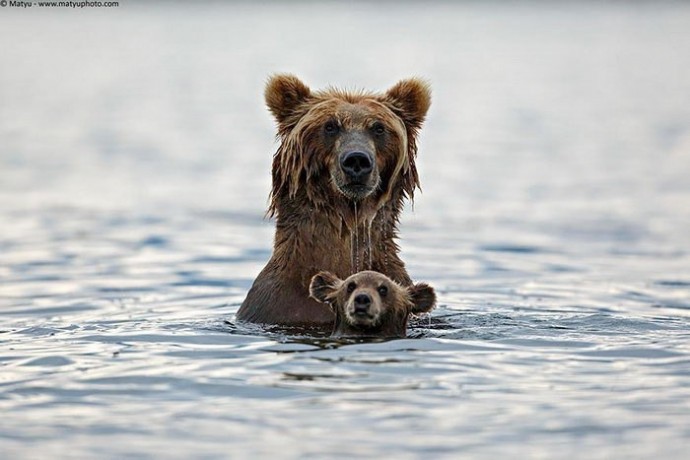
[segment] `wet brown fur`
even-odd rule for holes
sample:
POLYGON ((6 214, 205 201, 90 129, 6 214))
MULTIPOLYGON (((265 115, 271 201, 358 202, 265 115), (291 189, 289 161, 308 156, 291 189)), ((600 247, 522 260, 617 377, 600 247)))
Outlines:
POLYGON ((400 213, 405 199, 412 199, 419 182, 415 161, 417 150, 416 138, 430 104, 430 92, 426 83, 416 79, 403 80, 384 93, 348 92, 332 88, 314 93, 296 77, 289 75, 275 75, 268 81, 265 94, 267 105, 277 120, 280 145, 273 159, 272 186, 268 214, 277 219, 273 255, 252 286, 237 315, 239 320, 262 323, 292 325, 326 325, 334 323, 334 315, 328 307, 310 298, 308 287, 313 275, 324 269, 344 278, 363 268, 382 272, 403 286, 411 285, 411 279, 398 255, 399 249, 395 241, 400 213), (347 130, 369 133, 372 123, 382 123, 387 130, 383 138, 366 138, 375 151, 375 164, 378 176, 377 188, 365 198, 354 200, 340 192, 334 179, 337 175, 337 155, 333 154, 335 147, 324 140, 323 127, 331 119, 347 130), (371 226, 371 255, 366 249, 365 239, 371 226))
POLYGON ((332 337, 405 337, 409 315, 429 312, 435 306, 436 298, 433 288, 424 283, 420 283, 404 287, 380 273, 371 271, 361 271, 343 280, 328 272, 321 272, 313 277, 310 286, 310 294, 313 298, 330 306, 336 315, 332 337), (360 294, 366 294, 372 299, 371 310, 371 317, 360 319, 351 317, 353 298, 360 294), (384 293, 378 290, 383 286, 387 289, 384 293), (348 284, 353 288, 348 291, 348 284))

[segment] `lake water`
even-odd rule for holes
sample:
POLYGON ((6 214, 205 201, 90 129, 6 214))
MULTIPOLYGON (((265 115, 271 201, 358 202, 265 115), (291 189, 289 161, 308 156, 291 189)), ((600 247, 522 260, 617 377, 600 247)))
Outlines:
POLYGON ((294 4, 144 3, 123 0, 117 9, 0 8, 0 456, 4 458, 382 458, 682 458, 690 445, 690 4, 657 2, 413 3, 294 4), (293 71, 316 89, 330 84, 381 90, 412 74, 429 78, 435 98, 420 140, 419 166, 423 190, 401 221, 401 252, 413 278, 436 286, 440 304, 432 315, 413 324, 409 339, 351 344, 234 323, 234 313, 271 251, 273 223, 265 218, 275 131, 261 96, 266 77, 276 71, 293 71))

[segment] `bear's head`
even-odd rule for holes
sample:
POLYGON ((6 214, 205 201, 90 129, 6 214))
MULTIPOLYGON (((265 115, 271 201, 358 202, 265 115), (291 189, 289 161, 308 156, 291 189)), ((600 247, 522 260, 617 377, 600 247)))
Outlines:
POLYGON ((265 92, 266 104, 278 122, 278 136, 281 144, 274 158, 272 197, 269 213, 276 214, 280 197, 294 197, 301 189, 314 205, 325 204, 332 205, 334 195, 356 203, 372 196, 379 203, 387 202, 395 190, 411 198, 419 182, 415 165, 417 133, 425 118, 431 99, 429 85, 418 79, 402 80, 383 93, 349 92, 331 88, 314 92, 294 75, 279 74, 269 78, 265 92))
POLYGON ((363 271, 353 274, 343 281, 330 272, 320 272, 311 279, 310 294, 314 299, 327 304, 334 310, 336 317, 333 336, 342 337, 362 336, 373 337, 405 337, 409 314, 421 314, 429 311, 435 306, 436 298, 434 289, 423 282, 407 287, 403 287, 381 273, 372 271, 363 271))

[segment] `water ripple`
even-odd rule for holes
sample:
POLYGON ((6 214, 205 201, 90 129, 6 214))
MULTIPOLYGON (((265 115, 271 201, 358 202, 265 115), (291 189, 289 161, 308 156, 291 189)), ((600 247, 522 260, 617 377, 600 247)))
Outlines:
POLYGON ((360 2, 356 6, 323 2, 189 6, 122 3, 117 12, 102 10, 56 16, 4 7, 0 85, 0 450, 3 458, 466 458, 685 459, 690 445, 690 238, 690 114, 689 6, 681 2, 644 3, 504 2, 360 2), (424 190, 403 213, 400 244, 408 272, 436 287, 440 305, 431 315, 411 320, 408 338, 400 340, 339 340, 322 331, 243 324, 234 317, 253 280, 271 255, 274 222, 263 217, 270 184, 273 126, 260 96, 266 75, 282 69, 300 71, 316 89, 328 83, 380 88, 411 74, 431 79, 435 99, 419 141, 418 169, 424 190))

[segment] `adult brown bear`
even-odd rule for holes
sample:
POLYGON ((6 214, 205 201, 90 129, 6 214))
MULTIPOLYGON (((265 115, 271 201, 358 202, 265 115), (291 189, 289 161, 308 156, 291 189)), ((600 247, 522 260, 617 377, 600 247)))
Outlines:
POLYGON ((417 150, 416 138, 432 99, 428 85, 419 79, 402 80, 384 93, 349 92, 331 88, 314 93, 293 75, 274 75, 267 83, 265 97, 268 107, 277 120, 280 145, 273 159, 271 199, 268 214, 276 218, 276 230, 272 257, 256 279, 237 313, 237 320, 271 324, 328 326, 334 322, 334 315, 329 307, 309 297, 310 278, 324 269, 343 279, 363 269, 381 272, 403 286, 410 286, 411 280, 398 254, 399 249, 395 241, 400 212, 405 198, 412 199, 419 182, 415 161, 417 150))

